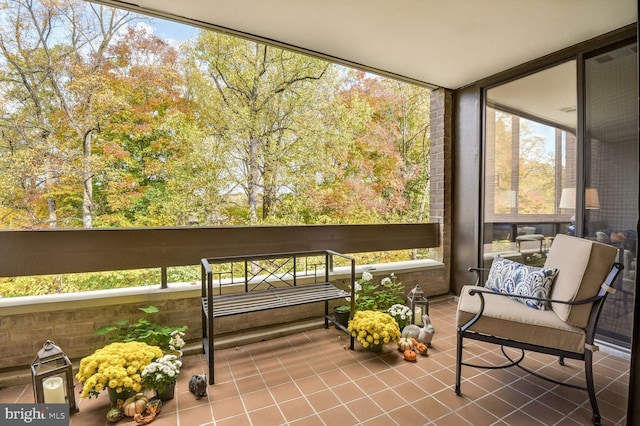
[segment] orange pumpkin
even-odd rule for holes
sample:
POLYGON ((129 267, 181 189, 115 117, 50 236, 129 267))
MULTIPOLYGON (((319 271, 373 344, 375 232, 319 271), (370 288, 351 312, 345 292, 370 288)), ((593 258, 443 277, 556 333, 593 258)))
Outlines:
POLYGON ((416 362, 417 356, 416 352, 415 352, 412 350, 407 350, 403 352, 404 358, 404 359, 411 362, 416 362))

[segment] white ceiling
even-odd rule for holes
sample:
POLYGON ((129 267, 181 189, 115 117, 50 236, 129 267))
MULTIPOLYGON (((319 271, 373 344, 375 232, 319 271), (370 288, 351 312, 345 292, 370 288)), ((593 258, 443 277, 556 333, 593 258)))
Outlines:
POLYGON ((344 61, 436 86, 456 89, 497 73, 624 26, 637 21, 637 0, 332 0, 314 1, 292 0, 132 0, 125 2, 118 0, 97 0, 100 2, 182 20, 209 24, 242 33, 252 38, 272 40, 285 45, 312 51, 344 61))

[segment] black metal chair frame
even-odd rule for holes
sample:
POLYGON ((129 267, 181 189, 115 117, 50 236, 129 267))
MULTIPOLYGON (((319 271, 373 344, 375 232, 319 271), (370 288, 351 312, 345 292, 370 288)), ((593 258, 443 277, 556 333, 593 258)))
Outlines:
MULTIPOLYGON (((497 293, 487 288, 479 286, 468 291, 470 295, 477 295, 480 299, 480 310, 474 317, 465 324, 459 327, 457 331, 457 343, 456 376, 455 391, 457 395, 461 395, 461 370, 463 365, 475 368, 494 369, 500 369, 516 366, 528 373, 555 384, 587 391, 593 412, 592 421, 594 425, 601 425, 601 417, 598 407, 593 379, 593 352, 599 350, 594 343, 598 320, 604 303, 609 293, 615 292, 613 284, 623 267, 620 263, 615 263, 612 268, 597 295, 590 298, 571 302, 518 295, 518 298, 552 302, 569 305, 593 304, 586 331, 585 351, 581 353, 568 351, 552 347, 542 346, 475 332, 468 329, 483 315, 485 304, 484 293, 511 298, 512 294, 497 293), (525 357, 525 351, 541 353, 559 357, 559 364, 564 365, 564 358, 580 360, 585 362, 585 378, 586 386, 579 386, 572 384, 558 381, 554 379, 537 373, 521 365, 525 357), (506 364, 496 365, 476 365, 462 361, 463 347, 463 338, 498 344, 507 360, 506 364), (517 360, 506 354, 505 347, 519 349, 521 353, 517 360)), ((477 272, 480 277, 482 271, 488 271, 488 269, 478 268, 469 268, 469 272, 477 272)))

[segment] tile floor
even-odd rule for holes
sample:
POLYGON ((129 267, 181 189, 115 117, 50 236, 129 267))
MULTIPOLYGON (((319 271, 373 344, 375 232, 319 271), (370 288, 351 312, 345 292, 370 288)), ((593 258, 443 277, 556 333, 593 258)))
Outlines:
MULTIPOLYGON (((550 384, 517 369, 499 370, 480 370, 464 367, 461 398, 454 393, 455 333, 455 301, 431 305, 431 318, 437 331, 428 357, 419 357, 416 363, 406 362, 392 344, 386 345, 381 354, 373 354, 362 350, 356 341, 356 351, 347 350, 348 337, 335 329, 319 329, 296 335, 216 352, 216 384, 208 387, 208 396, 198 400, 189 392, 187 383, 191 375, 205 372, 204 356, 186 356, 174 399, 165 403, 160 414, 151 424, 155 426, 236 425, 413 425, 590 425, 591 412, 586 392, 550 384)), ((598 351, 595 357, 596 390, 604 425, 625 425, 629 364, 627 360, 598 351)), ((579 362, 568 360, 564 367, 558 366, 556 358, 533 354, 526 359, 526 366, 557 378, 582 384, 583 371, 579 362)), ((71 426, 104 425, 109 402, 104 392, 99 398, 79 400, 80 411, 71 418, 71 426)), ((33 402, 31 385, 0 389, 0 403, 33 402)), ((486 344, 472 343, 465 346, 469 357, 490 361, 499 359, 499 350, 486 344)), ((123 419, 117 424, 130 426, 136 424, 130 419, 123 419)))

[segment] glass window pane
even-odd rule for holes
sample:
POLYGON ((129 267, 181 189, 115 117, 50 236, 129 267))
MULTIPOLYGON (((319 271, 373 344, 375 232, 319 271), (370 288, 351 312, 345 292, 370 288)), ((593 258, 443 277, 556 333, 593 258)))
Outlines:
POLYGON ((563 188, 575 187, 576 151, 576 69, 575 60, 562 64, 487 90, 485 172, 485 205, 484 209, 485 227, 485 264, 490 264, 495 253, 502 253, 529 264, 543 264, 547 247, 555 234, 570 231, 574 208, 560 208, 563 188))
POLYGON ((597 55, 585 61, 585 131, 586 179, 587 183, 584 236, 616 246, 619 253, 618 259, 625 267, 616 285, 618 292, 610 296, 605 305, 599 325, 599 337, 617 344, 629 347, 631 339, 637 248, 638 164, 637 51, 637 44, 632 44, 597 55))

